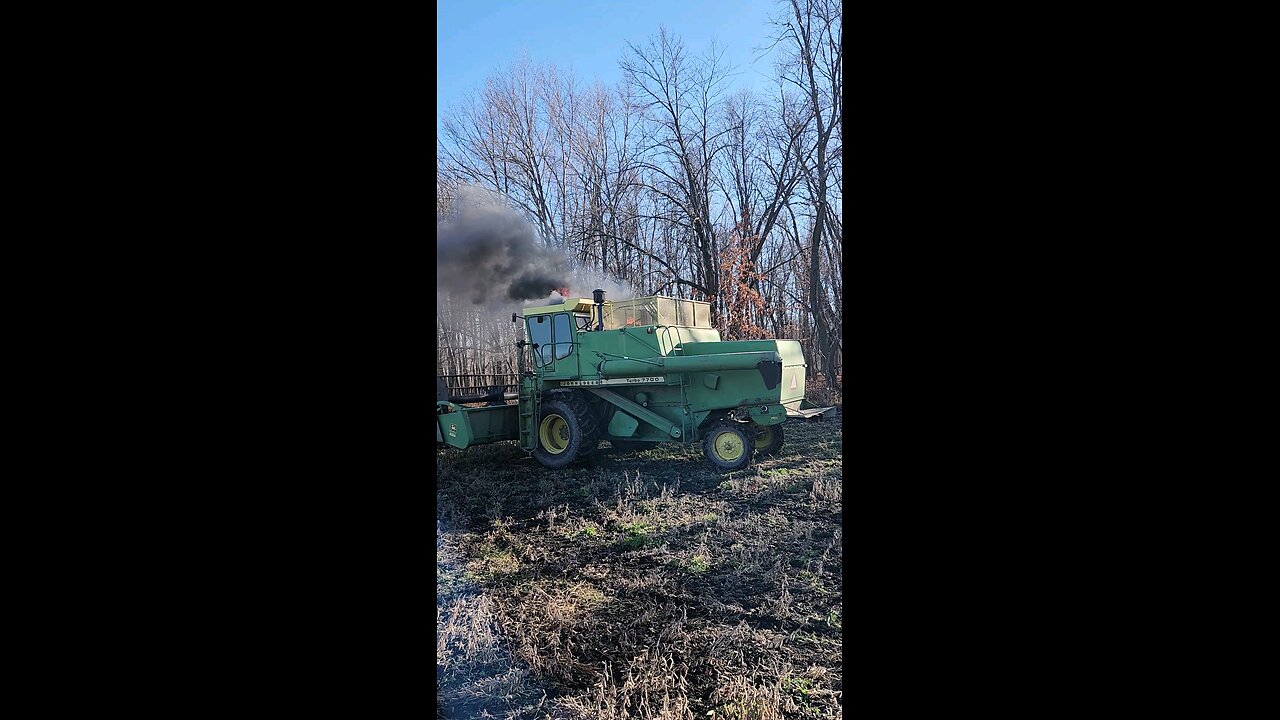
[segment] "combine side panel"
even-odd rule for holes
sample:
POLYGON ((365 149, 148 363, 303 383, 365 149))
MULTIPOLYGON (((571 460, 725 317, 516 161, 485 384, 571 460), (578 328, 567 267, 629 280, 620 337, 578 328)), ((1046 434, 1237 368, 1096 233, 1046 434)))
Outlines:
POLYGON ((672 438, 680 439, 684 434, 680 426, 670 421, 661 415, 646 408, 614 392, 600 388, 586 388, 590 392, 627 411, 629 415, 644 421, 664 432, 672 438))
POLYGON ((682 348, 685 358, 702 360, 710 365, 718 358, 757 358, 755 363, 734 363, 723 365, 724 369, 693 370, 689 374, 687 395, 691 413, 697 413, 747 407, 756 410, 762 407, 769 407, 770 420, 762 420, 759 424, 772 424, 784 421, 785 413, 777 408, 794 373, 787 373, 788 356, 781 341, 762 340, 754 341, 703 342, 691 344, 682 348))

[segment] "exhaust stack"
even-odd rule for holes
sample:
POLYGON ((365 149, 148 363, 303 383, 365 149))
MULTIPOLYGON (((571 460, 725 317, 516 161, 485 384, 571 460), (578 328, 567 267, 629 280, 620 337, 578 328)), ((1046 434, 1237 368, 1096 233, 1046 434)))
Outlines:
POLYGON ((593 300, 597 306, 597 331, 603 331, 603 316, 605 297, 605 291, 601 289, 597 289, 593 291, 593 300))

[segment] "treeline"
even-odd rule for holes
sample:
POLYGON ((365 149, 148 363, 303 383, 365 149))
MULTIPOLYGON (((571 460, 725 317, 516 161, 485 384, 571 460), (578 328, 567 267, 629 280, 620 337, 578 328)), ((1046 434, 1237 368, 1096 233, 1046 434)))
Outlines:
MULTIPOLYGON (((801 339, 815 380, 838 393, 842 360, 842 110, 841 5, 839 0, 784 0, 761 33, 774 61, 768 93, 733 88, 735 73, 716 46, 694 51, 664 29, 644 43, 630 46, 620 61, 623 79, 616 88, 585 86, 569 73, 524 59, 494 75, 460 106, 445 110, 437 150, 437 214, 446 216, 461 186, 472 185, 498 193, 528 218, 546 245, 561 249, 581 267, 594 269, 645 292, 711 301, 714 325, 728 338, 771 337, 801 339)), ((471 372, 510 367, 512 327, 453 302, 437 310, 437 337, 447 372, 471 372)))

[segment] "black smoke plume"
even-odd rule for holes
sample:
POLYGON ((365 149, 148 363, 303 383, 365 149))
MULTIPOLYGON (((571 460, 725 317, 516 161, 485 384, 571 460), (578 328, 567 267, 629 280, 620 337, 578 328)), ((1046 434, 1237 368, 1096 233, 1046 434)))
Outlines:
POLYGON ((453 296, 464 297, 476 304, 488 305, 506 301, 520 301, 546 297, 551 291, 565 286, 568 273, 568 260, 563 254, 540 243, 533 227, 518 213, 479 189, 463 187, 459 192, 453 212, 437 225, 437 290, 453 296))

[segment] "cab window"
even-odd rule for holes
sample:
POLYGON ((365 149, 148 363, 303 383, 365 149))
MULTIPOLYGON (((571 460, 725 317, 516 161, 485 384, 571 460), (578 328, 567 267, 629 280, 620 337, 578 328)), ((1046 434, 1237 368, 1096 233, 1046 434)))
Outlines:
POLYGON ((565 313, 561 313, 554 316, 554 327, 555 359, 561 359, 566 357, 572 352, 574 337, 572 330, 569 315, 565 313))

